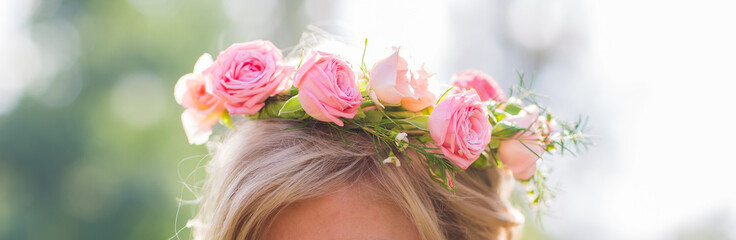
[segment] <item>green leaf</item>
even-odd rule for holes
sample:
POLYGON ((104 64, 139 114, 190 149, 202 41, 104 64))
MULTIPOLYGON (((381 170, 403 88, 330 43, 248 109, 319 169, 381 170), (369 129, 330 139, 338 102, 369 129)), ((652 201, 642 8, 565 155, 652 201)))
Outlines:
POLYGON ((417 113, 408 111, 386 111, 386 113, 389 117, 393 118, 402 119, 406 119, 414 117, 418 115, 417 113))
POLYGON ((495 117, 496 122, 499 122, 508 117, 509 116, 505 113, 501 111, 494 111, 493 113, 494 119, 495 117))
POLYGON ((362 119, 366 117, 366 114, 361 110, 363 109, 359 109, 355 116, 354 115, 353 119, 358 120, 362 119))
POLYGON ((500 122, 494 126, 492 132, 492 137, 499 138, 511 138, 515 135, 520 131, 522 131, 526 130, 525 128, 521 128, 508 124, 510 123, 504 122, 500 122))
POLYGON ((444 92, 438 99, 437 103, 440 103, 443 99, 444 101, 444 99, 451 90, 455 88, 453 87, 455 86, 451 87, 444 92))
POLYGON ((282 107, 279 111, 278 115, 280 116, 283 114, 288 113, 292 113, 303 110, 299 100, 299 96, 297 95, 296 95, 285 102, 282 107))
POLYGON ((380 123, 383 118, 383 113, 377 110, 368 110, 370 111, 365 111, 364 113, 366 116, 366 120, 371 123, 380 123))
POLYGON ((509 114, 514 115, 516 115, 520 113, 522 109, 522 107, 516 104, 510 103, 504 107, 504 111, 509 114))
POLYGON ((497 151, 490 153, 490 156, 495 164, 497 168, 503 168, 503 163, 498 155, 498 151, 497 151))
POLYGON ((418 114, 425 115, 430 115, 432 112, 434 108, 433 106, 430 106, 418 112, 418 114))
POLYGON ((267 101, 264 107, 255 115, 257 120, 258 119, 265 119, 279 116, 278 114, 279 110, 283 107, 284 102, 276 101, 267 101))
POLYGON ((366 92, 368 81, 367 79, 360 79, 358 82, 359 89, 361 93, 363 96, 367 96, 367 92, 366 92))
POLYGON ((289 92, 288 90, 289 95, 297 95, 299 90, 298 89, 297 87, 293 86, 289 89, 289 92))
POLYGON ((417 139, 423 143, 429 143, 433 142, 433 139, 432 139, 430 134, 428 133, 426 134, 425 134, 417 138, 417 139))
POLYGON ((360 65, 361 70, 365 73, 369 72, 368 71, 367 67, 365 63, 365 56, 367 49, 367 45, 368 41, 367 37, 364 42, 364 48, 361 60, 361 67, 360 65))
POLYGON ((479 169, 484 169, 493 166, 489 160, 488 157, 488 153, 484 151, 484 152, 481 153, 481 156, 472 163, 471 166, 472 167, 479 169))
POLYGON ((495 149, 499 147, 501 142, 501 140, 497 138, 492 138, 489 144, 489 146, 493 149, 495 149))
POLYGON ((302 55, 300 60, 297 66, 298 69, 301 65, 304 59, 305 55, 305 51, 306 50, 302 49, 302 54, 300 55, 302 55))
POLYGON ((222 114, 221 119, 220 119, 222 123, 226 126, 227 126, 232 129, 236 129, 234 127, 233 121, 228 111, 226 109, 222 114))
POLYGON ((488 115, 489 117, 489 121, 492 125, 496 125, 498 122, 498 121, 495 116, 491 111, 488 115))
POLYGON ((426 131, 430 130, 429 129, 428 122, 429 116, 427 115, 418 115, 420 116, 416 116, 401 120, 398 121, 400 121, 408 123, 417 128, 426 131))

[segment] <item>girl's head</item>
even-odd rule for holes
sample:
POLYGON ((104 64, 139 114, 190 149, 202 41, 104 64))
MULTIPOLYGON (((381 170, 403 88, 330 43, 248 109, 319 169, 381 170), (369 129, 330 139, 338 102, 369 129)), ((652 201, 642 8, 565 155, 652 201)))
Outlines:
POLYGON ((239 126, 217 147, 208 168, 208 177, 202 197, 201 208, 193 228, 197 239, 320 239, 328 238, 375 239, 484 239, 511 238, 521 220, 520 215, 507 202, 511 179, 497 168, 479 169, 470 168, 455 175, 455 192, 446 189, 431 180, 426 171, 420 164, 421 159, 402 159, 400 168, 392 164, 382 164, 370 138, 360 133, 337 135, 326 123, 303 126, 301 122, 271 119, 248 121, 239 126))

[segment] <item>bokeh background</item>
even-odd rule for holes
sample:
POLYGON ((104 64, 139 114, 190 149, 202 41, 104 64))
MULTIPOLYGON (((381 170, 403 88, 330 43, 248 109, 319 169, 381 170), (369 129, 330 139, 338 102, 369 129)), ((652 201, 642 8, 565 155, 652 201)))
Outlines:
POLYGON ((453 73, 473 67, 493 75, 506 88, 517 82, 516 69, 534 76, 536 90, 551 98, 545 101, 561 118, 576 120, 580 112, 588 116, 596 146, 574 158, 546 160, 558 196, 542 217, 542 226, 529 211, 522 239, 736 239, 736 190, 734 177, 734 95, 736 60, 736 8, 731 1, 580 0, 346 1, 308 0, 257 1, 235 0, 0 0, 0 239, 190 239, 186 224, 194 209, 192 192, 203 175, 200 167, 206 162, 206 147, 188 145, 179 118, 183 109, 174 102, 173 85, 204 51, 214 55, 232 43, 267 38, 283 49, 294 46, 310 24, 347 39, 369 39, 369 48, 399 44, 411 47, 446 84, 453 73))

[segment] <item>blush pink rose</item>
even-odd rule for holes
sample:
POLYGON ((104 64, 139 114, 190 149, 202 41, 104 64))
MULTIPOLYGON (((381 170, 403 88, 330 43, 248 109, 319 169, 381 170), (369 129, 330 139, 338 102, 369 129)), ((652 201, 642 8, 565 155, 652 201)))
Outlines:
POLYGON ((376 63, 370 73, 370 79, 368 83, 370 88, 370 95, 374 102, 380 105, 384 104, 389 105, 400 105, 409 111, 416 112, 428 107, 433 106, 437 100, 436 96, 431 92, 427 90, 428 84, 428 78, 434 75, 426 70, 423 65, 415 70, 411 68, 405 58, 400 55, 398 47, 394 47, 392 54, 376 63))
POLYGON ((511 123, 518 127, 527 129, 516 134, 513 139, 504 140, 500 144, 498 151, 499 157, 506 167, 510 169, 516 179, 526 180, 532 177, 536 171, 536 162, 545 151, 543 139, 543 131, 541 124, 545 124, 539 120, 540 109, 535 105, 529 105, 522 110, 519 114, 503 120, 511 123))
POLYGON ((478 159, 481 153, 485 150, 491 139, 491 132, 492 128, 486 107, 482 102, 476 91, 472 90, 463 90, 453 95, 447 97, 436 105, 429 117, 429 132, 434 142, 440 149, 445 157, 446 157, 462 169, 467 169, 474 161, 478 159))
POLYGON ((234 44, 220 53, 213 65, 204 72, 208 78, 208 90, 226 101, 225 106, 231 114, 255 114, 265 105, 264 101, 269 97, 277 94, 289 88, 290 84, 288 76, 294 68, 285 66, 282 61, 282 52, 269 41, 258 40, 250 42, 234 44))
POLYGON ((218 121, 225 110, 224 101, 214 95, 207 92, 205 85, 205 78, 202 74, 202 71, 211 65, 213 61, 211 56, 206 53, 199 58, 195 65, 193 73, 187 74, 181 77, 175 85, 175 100, 181 105, 187 108, 182 115, 182 123, 190 144, 202 144, 207 141, 212 132, 211 128, 218 121))
POLYGON ((475 89, 480 97, 482 101, 493 100, 499 102, 504 102, 507 98, 505 94, 496 81, 490 76, 484 73, 477 71, 473 70, 469 70, 464 72, 458 73, 453 76, 452 84, 457 87, 463 89, 475 89))
POLYGON ((358 85, 356 74, 349 63, 335 55, 317 51, 307 60, 306 60, 296 72, 294 79, 294 84, 299 90, 299 100, 306 113, 318 120, 326 122, 332 122, 340 126, 344 125, 339 117, 351 119, 354 117, 362 103, 362 97, 358 85))

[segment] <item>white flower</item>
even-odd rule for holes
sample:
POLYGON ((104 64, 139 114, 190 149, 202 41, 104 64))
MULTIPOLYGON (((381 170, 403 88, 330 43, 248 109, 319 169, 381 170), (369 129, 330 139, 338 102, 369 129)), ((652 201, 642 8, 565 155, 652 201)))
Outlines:
POLYGON ((405 132, 401 132, 396 135, 395 139, 397 147, 401 148, 402 149, 406 149, 409 142, 408 138, 407 137, 408 134, 405 132))
POLYGON ((407 135, 409 135, 405 132, 401 132, 397 134, 396 139, 397 142, 403 141, 408 143, 408 140, 407 135))
POLYGON ((401 165, 399 159, 394 156, 391 156, 381 161, 385 164, 393 163, 398 167, 402 166, 401 165))

